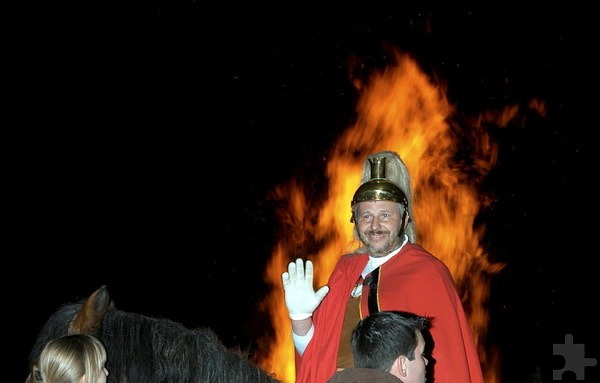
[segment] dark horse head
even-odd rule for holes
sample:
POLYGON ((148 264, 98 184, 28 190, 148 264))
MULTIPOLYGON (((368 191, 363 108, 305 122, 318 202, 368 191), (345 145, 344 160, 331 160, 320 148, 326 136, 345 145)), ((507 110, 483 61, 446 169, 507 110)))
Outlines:
POLYGON ((108 383, 191 383, 208 382, 273 383, 281 382, 252 362, 248 355, 238 350, 225 347, 213 331, 207 328, 190 329, 177 322, 161 318, 153 318, 116 309, 110 298, 106 286, 102 286, 82 302, 60 306, 57 310, 42 327, 29 357, 30 373, 25 383, 42 383, 37 366, 39 356, 46 342, 63 335, 78 333, 87 333, 95 335, 105 344, 107 355, 108 383))

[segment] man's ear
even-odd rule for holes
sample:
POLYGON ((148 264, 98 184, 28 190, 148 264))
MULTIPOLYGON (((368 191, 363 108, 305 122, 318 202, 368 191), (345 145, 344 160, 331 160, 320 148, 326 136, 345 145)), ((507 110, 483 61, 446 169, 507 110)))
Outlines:
POLYGON ((405 377, 407 376, 407 370, 408 366, 407 365, 408 360, 405 355, 401 355, 395 360, 394 364, 394 368, 398 373, 400 376, 405 377))

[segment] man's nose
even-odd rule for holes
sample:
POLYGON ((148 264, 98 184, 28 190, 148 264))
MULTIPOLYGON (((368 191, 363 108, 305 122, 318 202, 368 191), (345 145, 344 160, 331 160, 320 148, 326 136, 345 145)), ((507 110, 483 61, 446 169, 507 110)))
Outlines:
POLYGON ((374 228, 379 228, 381 226, 380 223, 379 219, 375 217, 371 222, 371 227, 374 228))

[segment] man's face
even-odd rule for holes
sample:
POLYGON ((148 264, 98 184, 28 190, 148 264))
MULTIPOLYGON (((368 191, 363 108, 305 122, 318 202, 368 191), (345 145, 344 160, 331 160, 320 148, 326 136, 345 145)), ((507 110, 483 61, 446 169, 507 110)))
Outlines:
POLYGON ((425 355, 425 341, 423 336, 421 332, 417 332, 418 340, 418 344, 414 352, 414 360, 410 360, 406 359, 406 376, 401 378, 405 383, 424 383, 426 380, 426 367, 428 364, 428 360, 425 355))
POLYGON ((375 256, 385 256, 395 248, 400 241, 399 235, 402 224, 402 215, 398 203, 390 201, 365 201, 358 204, 356 219, 356 225, 359 238, 369 250, 370 255, 375 256))

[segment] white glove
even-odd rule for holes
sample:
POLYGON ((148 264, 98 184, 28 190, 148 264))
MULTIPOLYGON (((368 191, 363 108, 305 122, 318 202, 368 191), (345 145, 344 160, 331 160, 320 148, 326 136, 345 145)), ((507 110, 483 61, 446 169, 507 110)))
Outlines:
POLYGON ((288 271, 282 274, 282 279, 285 296, 285 301, 291 320, 301 320, 310 317, 329 291, 329 286, 324 286, 315 292, 313 286, 313 263, 309 260, 306 261, 306 273, 302 258, 298 258, 295 262, 290 262, 288 266, 288 271))

